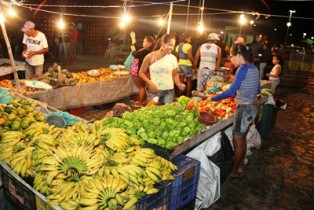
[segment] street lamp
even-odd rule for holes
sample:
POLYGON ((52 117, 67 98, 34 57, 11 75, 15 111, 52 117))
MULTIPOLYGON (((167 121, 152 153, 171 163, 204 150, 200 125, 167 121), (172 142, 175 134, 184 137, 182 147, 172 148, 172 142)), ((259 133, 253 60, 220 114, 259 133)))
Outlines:
POLYGON ((295 10, 289 10, 289 14, 290 12, 289 16, 289 20, 286 25, 287 25, 287 28, 285 40, 285 45, 287 45, 287 41, 289 29, 290 25, 291 27, 291 22, 292 14, 296 12, 295 10))

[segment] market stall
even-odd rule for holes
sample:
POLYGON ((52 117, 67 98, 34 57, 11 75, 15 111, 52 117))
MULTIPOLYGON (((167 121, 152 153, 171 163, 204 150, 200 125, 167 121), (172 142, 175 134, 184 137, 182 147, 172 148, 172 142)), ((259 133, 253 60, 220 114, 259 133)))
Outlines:
MULTIPOLYGON (((13 73, 13 68, 10 63, 10 59, 2 58, 0 60, 0 77, 1 79, 5 76, 9 75, 13 73)), ((18 72, 19 71, 25 71, 25 62, 15 61, 16 67, 18 72)))
POLYGON ((62 110, 98 105, 113 102, 129 96, 136 92, 135 86, 133 80, 131 76, 127 75, 122 77, 116 78, 111 80, 99 81, 81 84, 78 84, 74 86, 66 86, 61 88, 55 89, 51 89, 46 91, 36 92, 28 95, 28 97, 44 102, 55 108, 62 110))

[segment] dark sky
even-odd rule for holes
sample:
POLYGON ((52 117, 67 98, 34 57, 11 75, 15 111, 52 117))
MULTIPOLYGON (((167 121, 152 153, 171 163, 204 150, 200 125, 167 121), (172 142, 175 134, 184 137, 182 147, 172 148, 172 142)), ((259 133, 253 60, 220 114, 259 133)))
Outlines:
MULTIPOLYGON (((314 36, 314 17, 313 12, 307 12, 314 8, 314 0, 308 0, 304 1, 296 0, 205 0, 205 7, 203 19, 209 30, 216 32, 221 30, 226 26, 240 27, 237 20, 241 11, 245 12, 248 19, 252 19, 256 22, 256 27, 252 27, 251 32, 254 28, 254 33, 266 33, 273 35, 275 27, 277 30, 276 32, 280 38, 286 35, 287 28, 286 24, 289 18, 289 10, 295 10, 292 16, 292 25, 289 29, 289 33, 300 38, 305 31, 309 37, 314 36), (257 15, 253 16, 251 12, 257 12, 261 15, 256 19, 257 15)), ((75 14, 91 16, 97 16, 101 17, 105 16, 110 20, 118 18, 123 11, 123 5, 124 1, 116 0, 47 0, 42 9, 49 10, 71 14, 75 14), (71 7, 73 5, 86 6, 81 8, 71 7), (62 8, 60 5, 68 5, 69 7, 62 8), (116 7, 109 8, 105 6, 111 5, 116 7), (53 7, 48 7, 48 5, 57 5, 53 7), (92 6, 104 6, 103 8, 92 6)), ((169 4, 164 5, 158 4, 152 6, 151 3, 170 2, 172 0, 155 0, 143 1, 129 0, 127 3, 128 6, 133 5, 125 9, 138 19, 134 24, 143 28, 152 26, 146 23, 160 15, 166 15, 169 10, 169 4)), ((188 2, 190 2, 189 17, 189 29, 194 31, 200 18, 199 5, 201 5, 203 0, 188 0, 181 2, 174 0, 173 17, 173 27, 178 27, 177 30, 184 31, 186 26, 188 2)), ((42 0, 23 0, 26 7, 36 8, 42 0)), ((250 26, 248 23, 242 30, 249 32, 250 26)))

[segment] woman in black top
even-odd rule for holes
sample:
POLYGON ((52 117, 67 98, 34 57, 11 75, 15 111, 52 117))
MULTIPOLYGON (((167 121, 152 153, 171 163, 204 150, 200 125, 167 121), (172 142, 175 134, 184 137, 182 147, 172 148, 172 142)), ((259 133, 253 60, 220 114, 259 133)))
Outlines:
MULTIPOLYGON (((132 31, 130 35, 132 39, 131 51, 132 49, 132 54, 134 57, 134 59, 138 59, 136 62, 138 61, 137 72, 134 74, 132 74, 134 81, 134 82, 137 87, 139 91, 138 97, 138 101, 134 103, 135 108, 136 107, 142 107, 145 99, 146 97, 146 85, 144 81, 139 77, 138 72, 146 55, 150 53, 152 50, 154 39, 153 37, 149 36, 145 36, 145 37, 142 44, 142 48, 138 50, 137 50, 135 46, 136 40, 134 31, 133 33, 132 31)), ((137 65, 133 63, 132 65, 137 65)))

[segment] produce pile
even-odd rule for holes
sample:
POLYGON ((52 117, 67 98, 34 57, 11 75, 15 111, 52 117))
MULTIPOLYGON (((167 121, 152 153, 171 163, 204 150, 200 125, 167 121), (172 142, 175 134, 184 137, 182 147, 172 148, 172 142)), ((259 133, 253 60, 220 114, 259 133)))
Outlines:
MULTIPOLYGON (((65 128, 58 128, 41 121, 31 121, 27 128, 21 127, 17 129, 1 126, 0 155, 0 160, 8 164, 15 172, 23 177, 34 177, 34 188, 45 195, 51 205, 59 205, 64 209, 127 209, 135 205, 137 201, 145 195, 158 192, 157 183, 166 180, 173 180, 172 171, 178 169, 175 165, 163 158, 156 155, 152 149, 141 147, 142 142, 128 135, 124 129, 107 127, 100 121, 86 124, 81 121, 65 128)), ((28 104, 28 100, 14 99, 13 104, 28 104)), ((5 112, 2 108, 0 113, 4 116, 5 112)), ((14 106, 9 103, 9 107, 14 106)))
POLYGON ((11 99, 9 104, 0 104, 0 135, 7 131, 21 131, 24 129, 28 128, 28 127, 31 123, 38 122, 43 122, 44 118, 43 114, 35 109, 38 105, 36 101, 32 100, 27 100, 15 98, 11 99))
MULTIPOLYGON (((20 80, 20 84, 21 94, 31 94, 37 92, 42 91, 44 90, 35 89, 37 88, 27 87, 25 84, 24 80, 20 80)), ((1 80, 0 83, 0 88, 5 88, 15 91, 17 91, 17 86, 14 80, 1 80)))
POLYGON ((47 72, 46 72, 37 79, 50 85, 54 88, 59 88, 65 86, 72 86, 76 84, 77 82, 75 78, 74 79, 71 72, 70 72, 66 69, 61 69, 61 66, 56 63, 54 63, 52 67, 49 67, 47 72))
POLYGON ((114 74, 114 73, 111 69, 107 68, 100 68, 99 70, 98 68, 99 74, 99 76, 90 76, 87 71, 83 71, 75 73, 72 73, 74 78, 76 79, 77 83, 82 84, 80 83, 85 83, 99 81, 103 81, 120 77, 127 76, 125 75, 114 74))
POLYGON ((124 128, 130 136, 138 139, 143 142, 147 142, 169 149, 183 142, 187 138, 195 135, 199 131, 205 129, 205 125, 200 123, 198 120, 198 110, 187 110, 186 107, 190 100, 190 99, 182 95, 177 102, 160 106, 154 106, 146 107, 130 112, 124 112, 121 118, 112 117, 103 119, 102 122, 105 126, 109 127, 124 128))
MULTIPOLYGON (((205 101, 207 100, 200 101, 192 100, 188 103, 187 108, 187 109, 191 110, 195 110, 208 112, 214 115, 217 119, 217 120, 226 119, 228 118, 235 112, 236 108, 236 103, 234 98, 229 98, 219 101, 205 101)), ((211 93, 206 94, 206 96, 210 97, 220 93, 213 92, 211 93)))

